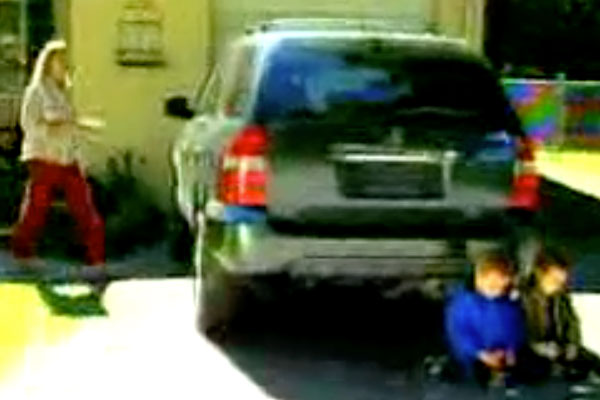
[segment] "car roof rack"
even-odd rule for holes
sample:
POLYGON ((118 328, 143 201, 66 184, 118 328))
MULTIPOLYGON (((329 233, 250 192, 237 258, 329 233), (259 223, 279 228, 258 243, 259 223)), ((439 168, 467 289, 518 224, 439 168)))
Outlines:
POLYGON ((394 32, 401 32, 427 34, 426 30, 420 23, 417 29, 414 22, 401 19, 371 19, 341 18, 280 18, 267 21, 265 21, 251 27, 247 31, 248 34, 257 33, 297 31, 328 30, 326 31, 361 31, 394 32))

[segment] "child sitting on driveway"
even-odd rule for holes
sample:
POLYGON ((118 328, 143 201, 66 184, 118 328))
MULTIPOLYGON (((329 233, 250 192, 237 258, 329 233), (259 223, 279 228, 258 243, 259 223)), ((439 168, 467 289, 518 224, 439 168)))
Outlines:
POLYGON ((565 253, 557 249, 549 249, 539 255, 535 263, 533 273, 529 281, 523 289, 521 295, 523 307, 525 311, 528 339, 531 349, 548 364, 547 370, 561 372, 566 378, 577 380, 586 378, 591 371, 600 372, 600 361, 598 357, 582 346, 579 320, 571 302, 570 295, 567 288, 569 279, 571 263, 565 253))
POLYGON ((446 333, 452 356, 459 366, 463 376, 472 379, 485 386, 498 378, 509 376, 516 362, 517 353, 523 346, 525 341, 523 312, 518 303, 508 296, 514 279, 512 265, 509 259, 501 252, 491 252, 480 257, 475 266, 474 290, 464 290, 457 293, 448 304, 445 323, 446 333))

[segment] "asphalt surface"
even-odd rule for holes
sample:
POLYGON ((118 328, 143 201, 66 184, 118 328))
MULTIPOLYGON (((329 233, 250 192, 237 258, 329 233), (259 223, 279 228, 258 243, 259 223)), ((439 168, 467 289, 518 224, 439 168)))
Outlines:
MULTIPOLYGON (((393 300, 378 300, 358 290, 332 292, 328 290, 327 294, 313 293, 295 301, 274 305, 262 310, 247 310, 249 319, 241 319, 234 334, 221 347, 225 354, 247 375, 274 398, 292 400, 359 399, 369 400, 406 399, 459 399, 504 398, 504 391, 485 392, 478 388, 441 380, 427 373, 424 359, 445 354, 441 322, 443 304, 410 294, 393 300)), ((519 399, 600 399, 600 386, 589 381, 575 387, 565 382, 553 381, 540 386, 520 388, 519 399), (576 390, 587 391, 585 395, 578 394, 576 390)), ((598 323, 591 324, 588 319, 596 317, 589 306, 586 315, 586 341, 595 346, 590 339, 598 329, 598 323)), ((600 296, 593 296, 590 301, 598 308, 600 296)))

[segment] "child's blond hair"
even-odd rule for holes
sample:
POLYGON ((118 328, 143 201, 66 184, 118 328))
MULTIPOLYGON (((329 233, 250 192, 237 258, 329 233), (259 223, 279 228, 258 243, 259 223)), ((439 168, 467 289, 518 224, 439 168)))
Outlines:
POLYGON ((492 271, 498 272, 507 276, 512 276, 514 273, 514 268, 511 260, 503 251, 497 250, 493 250, 480 255, 476 260, 475 269, 475 275, 485 274, 492 271))

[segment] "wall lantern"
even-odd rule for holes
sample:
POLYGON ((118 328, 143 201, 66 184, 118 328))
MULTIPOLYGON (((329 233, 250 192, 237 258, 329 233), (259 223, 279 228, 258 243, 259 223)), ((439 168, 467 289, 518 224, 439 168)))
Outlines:
POLYGON ((118 44, 116 54, 118 63, 125 66, 159 66, 164 64, 163 37, 163 27, 161 15, 149 0, 134 0, 128 2, 124 7, 118 22, 118 44))

